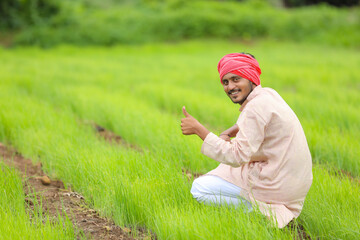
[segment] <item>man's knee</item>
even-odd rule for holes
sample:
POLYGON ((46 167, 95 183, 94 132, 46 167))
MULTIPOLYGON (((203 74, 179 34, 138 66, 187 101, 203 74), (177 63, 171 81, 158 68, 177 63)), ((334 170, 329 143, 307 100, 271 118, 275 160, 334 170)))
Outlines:
POLYGON ((191 191, 190 191, 194 198, 197 199, 201 198, 201 195, 202 197, 204 193, 202 191, 202 185, 201 180, 199 182, 199 179, 202 179, 200 178, 196 178, 198 179, 195 179, 192 185, 191 191))
POLYGON ((204 197, 205 196, 211 194, 215 194, 212 192, 212 188, 213 184, 211 180, 211 177, 207 176, 203 176, 194 180, 193 185, 192 183, 191 193, 195 199, 199 200, 197 201, 202 201, 204 197))
POLYGON ((244 204, 251 212, 252 208, 250 202, 240 197, 239 194, 241 189, 238 187, 219 178, 215 176, 203 176, 195 179, 192 185, 191 192, 193 196, 198 202, 202 202, 206 204, 225 204, 230 205, 228 204, 235 205, 244 204), (222 194, 222 189, 225 189, 226 194, 222 194))
POLYGON ((202 200, 204 196, 211 194, 217 194, 217 191, 213 189, 215 184, 214 185, 213 176, 203 176, 194 180, 193 185, 192 183, 191 193, 196 200, 200 201, 202 200))

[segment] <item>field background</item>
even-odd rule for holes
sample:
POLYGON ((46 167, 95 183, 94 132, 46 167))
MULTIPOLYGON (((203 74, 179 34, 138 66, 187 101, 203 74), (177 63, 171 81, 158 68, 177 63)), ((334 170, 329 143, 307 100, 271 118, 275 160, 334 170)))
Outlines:
MULTIPOLYGON (((246 214, 241 209, 208 207, 197 203, 190 194, 191 183, 182 172, 186 170, 192 173, 206 173, 217 166, 216 162, 201 155, 201 140, 196 137, 183 136, 180 129, 181 107, 185 105, 189 112, 216 134, 233 125, 239 115, 238 106, 231 103, 223 91, 216 68, 218 60, 227 53, 246 51, 255 55, 262 69, 261 86, 275 88, 296 113, 304 129, 312 155, 314 180, 298 222, 312 238, 329 239, 356 239, 360 237, 360 222, 357 214, 360 210, 360 190, 359 135, 360 67, 359 43, 355 41, 359 35, 359 8, 339 9, 327 6, 301 8, 293 10, 280 9, 253 0, 246 3, 224 3, 212 2, 209 12, 233 9, 254 11, 262 8, 265 16, 276 16, 279 11, 284 13, 279 19, 286 20, 278 31, 287 35, 255 34, 229 36, 233 31, 223 37, 211 36, 206 31, 202 36, 182 35, 175 42, 169 30, 170 39, 154 38, 159 22, 155 18, 154 29, 144 34, 149 40, 130 44, 115 39, 110 45, 93 39, 111 39, 107 31, 93 34, 94 38, 79 37, 77 41, 67 40, 76 35, 63 27, 54 28, 52 20, 47 24, 34 25, 14 36, 14 30, 7 31, 5 36, 11 36, 15 48, 0 48, 0 141, 17 149, 20 153, 36 162, 42 161, 44 170, 53 178, 58 178, 84 196, 90 205, 121 226, 143 227, 155 233, 159 239, 298 239, 297 229, 276 229, 257 212, 246 214), (324 30, 314 19, 314 24, 304 24, 304 32, 298 32, 301 38, 297 38, 284 26, 303 16, 327 16, 329 26, 324 30), (94 128, 95 123, 117 134, 136 148, 110 143, 98 137, 94 128), (353 25, 347 28, 348 34, 335 34, 337 27, 346 25, 348 19, 340 16, 348 16, 353 25), (320 35, 306 35, 306 28, 311 32, 319 29, 320 35), (64 40, 53 32, 64 33, 64 40), (38 39, 37 44, 30 39, 38 39)), ((99 14, 99 29, 117 29, 102 20, 107 19, 104 8, 91 6, 80 14, 99 14)), ((118 12, 130 7, 133 12, 151 9, 171 15, 180 14, 179 20, 188 19, 179 13, 168 9, 179 3, 175 1, 166 8, 152 5, 140 10, 130 6, 118 7, 118 12)), ((0 180, 17 177, 8 169, 1 166, 0 180)), ((0 228, 0 240, 20 227, 15 225, 11 229, 0 228)), ((13 210, 2 207, 9 222, 15 222, 13 210)), ((10 192, 6 179, 0 190, 10 192)), ((1 198, 0 206, 6 206, 5 198, 1 198)), ((215 16, 213 21, 222 25, 215 16)), ((245 19, 261 19, 249 16, 245 19)), ((78 26, 69 24, 74 30, 78 26)), ((85 20, 78 23, 88 24, 85 20)))

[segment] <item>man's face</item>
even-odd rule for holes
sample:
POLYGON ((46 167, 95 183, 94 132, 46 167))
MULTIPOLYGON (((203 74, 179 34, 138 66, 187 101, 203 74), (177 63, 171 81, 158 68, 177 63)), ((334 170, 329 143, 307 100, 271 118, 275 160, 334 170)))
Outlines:
POLYGON ((233 102, 234 103, 242 104, 253 89, 254 86, 252 82, 238 75, 232 73, 228 73, 223 77, 222 82, 224 89, 225 92, 233 102))

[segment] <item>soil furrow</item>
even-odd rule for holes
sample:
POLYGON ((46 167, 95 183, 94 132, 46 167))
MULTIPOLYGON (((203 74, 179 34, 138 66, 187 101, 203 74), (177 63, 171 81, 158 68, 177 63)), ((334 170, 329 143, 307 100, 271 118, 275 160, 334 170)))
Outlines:
POLYGON ((120 136, 112 132, 97 124, 93 123, 91 125, 93 126, 99 136, 107 141, 107 142, 112 143, 118 144, 138 151, 138 152, 142 152, 143 150, 139 147, 133 144, 131 144, 127 142, 120 136))
MULTIPOLYGON (((8 165, 16 168, 22 175, 25 194, 26 194, 25 203, 28 207, 33 208, 34 203, 28 195, 36 193, 37 201, 42 201, 43 212, 49 215, 50 218, 56 219, 59 213, 65 212, 66 214, 78 230, 83 232, 87 238, 98 239, 135 239, 130 235, 131 229, 125 228, 121 228, 108 219, 102 217, 94 210, 88 207, 84 199, 80 194, 64 188, 63 182, 59 180, 52 180, 44 178, 45 175, 41 168, 41 163, 34 165, 30 159, 26 159, 13 149, 10 148, 0 143, 0 158, 8 165)), ((152 239, 148 236, 144 232, 137 235, 137 239, 152 239)))

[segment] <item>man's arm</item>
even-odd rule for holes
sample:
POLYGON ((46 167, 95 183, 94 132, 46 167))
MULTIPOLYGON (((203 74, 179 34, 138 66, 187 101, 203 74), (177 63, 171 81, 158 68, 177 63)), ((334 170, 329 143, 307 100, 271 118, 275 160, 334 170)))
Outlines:
POLYGON ((224 131, 219 135, 219 137, 226 141, 230 141, 231 139, 229 138, 234 137, 235 137, 237 133, 239 130, 238 126, 236 123, 235 125, 224 131))
POLYGON ((226 130, 219 135, 225 134, 229 135, 231 137, 235 137, 237 133, 239 130, 239 128, 237 124, 235 124, 235 125, 226 130))
POLYGON ((251 161, 251 157, 257 152, 264 140, 265 134, 265 127, 267 123, 257 112, 248 109, 248 111, 243 111, 240 116, 237 123, 239 127, 239 131, 237 133, 237 137, 233 138, 230 142, 222 140, 213 133, 209 133, 204 142, 202 146, 201 152, 205 155, 221 163, 229 165, 233 167, 239 167, 243 164, 251 161))
MULTIPOLYGON (((203 141, 210 132, 209 130, 208 130, 199 122, 186 111, 185 107, 182 108, 185 118, 182 119, 181 124, 182 131, 184 135, 190 135, 195 134, 199 136, 203 141)), ((226 130, 219 135, 220 138, 226 141, 230 141, 231 139, 229 138, 234 137, 235 137, 239 129, 237 124, 235 124, 235 125, 226 130)))

